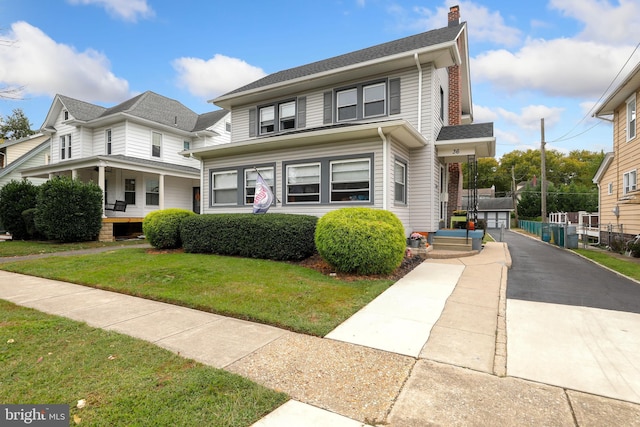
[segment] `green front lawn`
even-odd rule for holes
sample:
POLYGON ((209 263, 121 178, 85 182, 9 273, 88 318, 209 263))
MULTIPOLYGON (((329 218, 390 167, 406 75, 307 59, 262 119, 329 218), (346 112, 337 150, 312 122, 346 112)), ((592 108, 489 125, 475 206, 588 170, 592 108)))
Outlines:
POLYGON ((288 400, 285 394, 272 391, 239 376, 185 359, 149 343, 113 332, 93 328, 81 323, 45 314, 0 300, 0 402, 19 404, 70 404, 70 425, 93 426, 249 426, 288 400), (83 409, 76 408, 79 400, 87 402, 83 409))
POLYGON ((50 258, 0 264, 0 268, 15 272, 71 282, 176 304, 210 312, 272 325, 303 333, 324 336, 394 283, 391 279, 346 280, 321 274, 315 270, 290 263, 245 258, 175 252, 161 253, 129 248, 88 255, 50 258))
POLYGON ((101 242, 95 241, 75 243, 62 243, 50 241, 33 241, 9 240, 0 242, 0 257, 8 257, 32 255, 52 253, 95 248, 116 246, 126 246, 136 244, 146 243, 146 240, 132 240, 112 242, 101 242))

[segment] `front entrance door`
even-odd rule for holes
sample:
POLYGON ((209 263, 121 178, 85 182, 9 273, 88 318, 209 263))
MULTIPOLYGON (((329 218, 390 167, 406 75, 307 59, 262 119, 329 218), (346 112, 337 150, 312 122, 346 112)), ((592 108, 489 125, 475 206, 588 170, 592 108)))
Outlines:
POLYGON ((200 199, 201 201, 200 187, 193 187, 193 212, 200 214, 200 199))

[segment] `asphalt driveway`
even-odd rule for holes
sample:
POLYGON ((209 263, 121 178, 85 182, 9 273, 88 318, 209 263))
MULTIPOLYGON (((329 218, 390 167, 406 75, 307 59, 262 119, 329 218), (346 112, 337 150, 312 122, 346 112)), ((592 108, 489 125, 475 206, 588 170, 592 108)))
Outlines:
POLYGON ((640 284, 609 271, 569 251, 511 231, 504 231, 503 241, 507 243, 512 259, 512 267, 507 276, 507 375, 633 402, 640 404, 640 284))

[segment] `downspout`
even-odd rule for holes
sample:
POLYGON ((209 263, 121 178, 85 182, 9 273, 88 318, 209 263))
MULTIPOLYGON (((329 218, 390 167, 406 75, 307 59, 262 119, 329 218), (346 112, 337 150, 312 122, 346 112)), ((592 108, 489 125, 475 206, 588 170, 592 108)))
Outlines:
POLYGON ((383 198, 382 209, 387 211, 388 205, 387 201, 388 189, 388 141, 386 137, 383 132, 381 127, 378 127, 377 129, 382 141, 383 161, 383 198))
MULTIPOLYGON (((422 108, 423 86, 423 71, 419 59, 418 53, 414 53, 414 58, 418 71, 418 119, 417 124, 419 133, 422 134, 422 108)), ((434 147, 430 147, 431 151, 429 154, 429 159, 430 165, 429 169, 432 182, 434 181, 435 159, 435 151, 434 147)), ((434 185, 432 189, 429 193, 429 201, 431 221, 433 225, 435 194, 434 194, 436 186, 434 185)))

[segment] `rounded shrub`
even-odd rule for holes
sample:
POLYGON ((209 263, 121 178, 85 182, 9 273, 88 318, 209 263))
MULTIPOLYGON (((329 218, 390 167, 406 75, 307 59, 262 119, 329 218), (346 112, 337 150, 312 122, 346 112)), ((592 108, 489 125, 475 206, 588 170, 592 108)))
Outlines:
POLYGON ((20 181, 12 180, 0 189, 0 221, 3 225, 4 229, 12 234, 13 239, 19 240, 26 239, 30 237, 22 212, 26 210, 36 208, 38 188, 29 181, 25 180, 20 181))
POLYGON ((315 234, 315 242, 317 250, 321 257, 339 271, 367 275, 392 273, 402 263, 406 246, 406 240, 403 223, 391 212, 369 208, 343 208, 328 213, 319 219, 315 234))
POLYGON ((37 198, 37 209, 35 213, 35 225, 38 231, 45 235, 48 239, 69 242, 91 241, 96 239, 102 226, 103 202, 103 196, 101 188, 93 182, 85 183, 79 180, 66 177, 56 177, 41 185, 37 198))
POLYGON ((153 211, 146 215, 143 221, 143 233, 153 247, 160 249, 169 249, 180 248, 182 245, 180 234, 180 230, 182 222, 187 217, 197 215, 193 212, 185 209, 174 208, 153 211))

